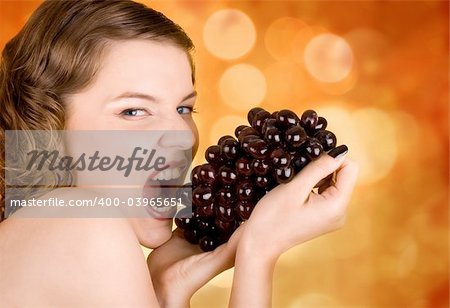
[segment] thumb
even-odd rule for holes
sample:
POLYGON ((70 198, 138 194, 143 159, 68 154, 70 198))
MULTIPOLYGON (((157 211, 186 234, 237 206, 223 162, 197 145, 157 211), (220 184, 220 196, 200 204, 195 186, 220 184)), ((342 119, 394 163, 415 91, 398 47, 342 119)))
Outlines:
POLYGON ((316 185, 320 181, 324 178, 331 174, 339 168, 343 163, 345 159, 345 156, 348 151, 347 145, 341 145, 331 150, 328 154, 324 154, 318 159, 313 161, 303 168, 299 173, 292 181, 293 185, 292 184, 293 189, 297 190, 297 195, 299 186, 307 195, 304 197, 306 197, 316 185))

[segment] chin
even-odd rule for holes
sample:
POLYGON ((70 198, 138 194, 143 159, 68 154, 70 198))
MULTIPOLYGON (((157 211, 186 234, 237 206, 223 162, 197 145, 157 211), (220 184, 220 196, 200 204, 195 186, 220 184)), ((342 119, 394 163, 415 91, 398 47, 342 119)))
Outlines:
POLYGON ((153 249, 158 247, 162 245, 170 239, 172 235, 172 220, 163 221, 159 221, 154 219, 135 219, 134 228, 138 239, 140 244, 148 248, 153 249))

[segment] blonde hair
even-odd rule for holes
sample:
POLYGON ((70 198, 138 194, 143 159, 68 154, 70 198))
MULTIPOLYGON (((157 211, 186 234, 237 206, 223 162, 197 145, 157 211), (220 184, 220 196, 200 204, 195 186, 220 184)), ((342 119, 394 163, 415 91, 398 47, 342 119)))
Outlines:
POLYGON ((193 83, 195 74, 191 53, 194 47, 191 40, 182 28, 162 14, 142 4, 126 0, 79 0, 75 1, 45 1, 36 10, 19 33, 7 43, 2 53, 0 68, 0 106, 2 110, 0 118, 0 221, 4 219, 5 201, 5 130, 63 130, 65 126, 65 97, 83 89, 93 80, 100 65, 105 48, 110 41, 133 39, 147 39, 172 43, 186 51, 191 62, 193 83))

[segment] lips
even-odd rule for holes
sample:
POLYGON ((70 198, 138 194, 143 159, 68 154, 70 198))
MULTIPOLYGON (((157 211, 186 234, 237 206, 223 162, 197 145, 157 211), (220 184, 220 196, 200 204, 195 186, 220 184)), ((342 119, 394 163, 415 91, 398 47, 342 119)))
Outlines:
POLYGON ((185 160, 183 160, 176 162, 170 162, 167 164, 168 168, 160 171, 156 171, 149 175, 143 188, 142 197, 148 200, 146 208, 147 212, 153 217, 157 219, 172 219, 177 211, 177 207, 170 201, 176 198, 176 192, 179 187, 182 186, 186 171, 187 171, 187 164, 185 160), (157 198, 160 198, 162 204, 157 206, 157 198), (164 201, 169 205, 165 206, 164 201))

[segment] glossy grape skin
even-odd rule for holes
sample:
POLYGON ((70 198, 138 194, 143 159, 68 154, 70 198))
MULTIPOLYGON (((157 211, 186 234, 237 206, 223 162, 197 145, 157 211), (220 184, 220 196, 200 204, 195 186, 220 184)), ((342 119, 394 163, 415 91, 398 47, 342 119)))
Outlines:
POLYGON ((217 145, 221 146, 224 141, 229 139, 233 139, 234 141, 234 137, 230 135, 226 135, 221 137, 220 137, 217 143, 217 145))
POLYGON ((277 120, 273 118, 268 118, 264 123, 261 130, 261 135, 265 135, 266 131, 271 128, 276 128, 277 126, 276 127, 277 120))
POLYGON ((252 175, 254 171, 251 165, 252 160, 246 157, 240 157, 236 162, 235 166, 237 174, 241 176, 247 177, 252 175))
POLYGON ((192 185, 195 186, 199 185, 201 182, 200 178, 199 177, 199 172, 201 165, 197 165, 199 166, 194 167, 191 172, 191 177, 190 177, 192 185))
POLYGON ((196 209, 197 214, 202 218, 209 218, 214 216, 214 210, 215 204, 213 201, 211 204, 204 206, 198 206, 196 209))
POLYGON ((304 149, 306 153, 311 160, 315 160, 315 159, 319 158, 323 151, 323 148, 321 144, 317 139, 313 138, 307 138, 309 139, 305 142, 304 149))
POLYGON ((232 222, 235 218, 235 212, 233 207, 219 204, 215 209, 215 214, 217 218, 223 221, 230 222, 232 222))
POLYGON ((229 138, 229 139, 224 140, 221 144, 221 151, 224 157, 229 160, 234 160, 238 157, 240 148, 239 143, 237 140, 229 138))
POLYGON ((209 205, 213 202, 213 198, 212 191, 211 187, 203 185, 200 185, 194 189, 192 195, 192 202, 197 206, 205 206, 209 205))
POLYGON ((273 166, 277 168, 282 168, 286 167, 290 164, 291 160, 291 155, 287 152, 285 151, 281 148, 277 148, 272 151, 270 155, 270 159, 272 163, 273 166))
POLYGON ((217 193, 217 201, 219 205, 230 206, 235 202, 236 198, 233 190, 229 187, 224 187, 220 189, 219 189, 217 193))
MULTIPOLYGON (((185 236, 190 242, 198 243, 200 238, 200 247, 205 251, 210 250, 227 241, 242 221, 248 219, 258 201, 269 191, 280 184, 287 183, 311 161, 318 158, 323 152, 336 147, 335 135, 325 130, 327 123, 326 119, 318 116, 313 110, 306 110, 299 119, 291 110, 276 111, 271 114, 261 108, 257 107, 249 111, 248 118, 250 125, 239 125, 234 132, 236 138, 228 135, 220 138, 217 146, 210 146, 205 153, 205 157, 208 163, 194 168, 192 176, 192 208, 194 212, 192 218, 175 218, 175 222, 179 228, 184 230, 185 236), (209 187, 211 194, 207 194, 209 187), (220 171, 224 171, 221 176, 220 171)), ((177 196, 181 195, 183 200, 188 198, 189 192, 177 192, 177 196)), ((319 183, 330 179, 329 175, 319 183)))
POLYGON ((323 148, 324 151, 328 151, 334 148, 335 148, 337 141, 335 134, 329 131, 325 130, 322 130, 317 132, 314 136, 321 144, 323 148))
POLYGON ((254 118, 256 114, 260 112, 260 111, 264 111, 264 109, 259 107, 255 107, 253 108, 249 111, 247 115, 247 119, 250 124, 252 124, 254 118))
POLYGON ((254 204, 250 201, 246 200, 241 200, 236 203, 236 215, 242 220, 248 220, 250 216, 250 215, 254 208, 254 204))
POLYGON ((243 141, 246 136, 252 135, 258 137, 258 133, 253 127, 249 127, 249 126, 241 130, 240 135, 239 133, 238 141, 242 144, 243 141))
POLYGON ((250 127, 246 125, 239 125, 235 130, 234 134, 235 133, 236 138, 238 138, 243 129, 248 128, 246 127, 250 127))
POLYGON ((292 160, 292 164, 296 173, 300 172, 311 160, 306 154, 301 153, 297 153, 293 158, 292 160))
POLYGON ((247 152, 249 147, 249 145, 252 141, 256 140, 260 140, 259 136, 255 135, 248 135, 244 137, 243 138, 240 144, 242 149, 247 152))
POLYGON ((190 207, 192 203, 192 184, 190 183, 186 183, 178 189, 177 188, 176 197, 178 199, 180 199, 182 204, 188 207, 190 207))
POLYGON ((222 150, 221 152, 221 147, 217 145, 213 145, 209 147, 208 147, 206 151, 205 152, 205 158, 209 164, 210 163, 212 165, 221 165, 223 162, 222 158, 221 160, 221 156, 222 150))
POLYGON ((246 147, 246 149, 249 154, 256 158, 262 159, 266 157, 267 154, 269 149, 267 144, 264 140, 260 139, 256 139, 249 142, 247 149, 246 147))
POLYGON ((297 149, 300 148, 307 139, 308 136, 303 128, 299 126, 293 126, 286 130, 284 139, 289 148, 293 149, 297 149))
POLYGON ((306 110, 302 115, 301 119, 300 120, 300 124, 306 131, 310 131, 314 129, 316 126, 318 121, 318 117, 317 113, 313 110, 306 110))
POLYGON ((280 110, 277 114, 277 123, 278 123, 280 127, 282 127, 286 129, 291 126, 296 125, 300 122, 298 117, 293 111, 284 109, 286 110, 280 110))
POLYGON ((199 237, 200 235, 198 230, 197 229, 189 230, 191 229, 186 229, 183 231, 183 235, 186 240, 190 243, 195 245, 199 243, 199 237))
POLYGON ((175 223, 180 229, 187 230, 192 230, 196 228, 197 220, 193 217, 191 208, 184 208, 178 212, 175 218, 175 223))
POLYGON ((276 183, 282 184, 290 182, 293 178, 295 173, 293 167, 291 166, 287 166, 289 167, 281 168, 276 168, 274 172, 275 178, 275 180, 278 182, 276 183))
POLYGON ((248 180, 241 180, 236 186, 236 198, 239 200, 251 200, 254 196, 255 192, 253 183, 248 180))
POLYGON ((263 159, 254 159, 252 162, 252 167, 254 171, 257 175, 263 175, 267 174, 270 168, 270 166, 267 160, 263 159))
POLYGON ((204 236, 199 240, 199 244, 201 249, 206 252, 214 250, 218 245, 217 241, 215 238, 208 236, 204 236))
POLYGON ((283 135, 281 131, 276 127, 270 127, 270 128, 266 130, 264 137, 264 138, 268 143, 278 145, 282 143, 283 139, 283 135))
POLYGON ((223 166, 219 169, 218 174, 218 178, 222 184, 227 185, 231 185, 236 181, 237 177, 236 171, 232 168, 227 166, 223 166))
POLYGON ((213 184, 217 177, 217 173, 215 169, 212 165, 208 164, 203 164, 200 168, 198 172, 199 174, 199 178, 201 182, 206 183, 210 185, 213 184))
POLYGON ((251 124, 254 129, 259 133, 261 133, 263 124, 271 115, 271 114, 264 110, 259 112, 255 115, 251 124))

